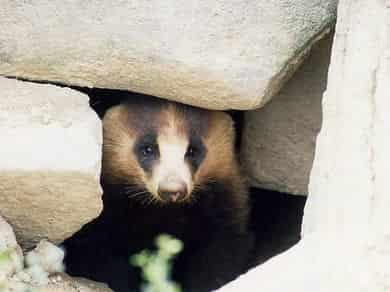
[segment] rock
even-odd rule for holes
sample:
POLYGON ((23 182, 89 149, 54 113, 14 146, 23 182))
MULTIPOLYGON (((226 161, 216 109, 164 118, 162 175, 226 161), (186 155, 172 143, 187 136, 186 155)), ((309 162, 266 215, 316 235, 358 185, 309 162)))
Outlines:
POLYGON ((323 125, 318 137, 313 166, 310 177, 309 194, 304 215, 303 238, 298 245, 261 266, 256 268, 229 285, 219 290, 220 292, 241 291, 293 292, 312 291, 324 292, 335 291, 339 292, 364 291, 387 292, 390 286, 390 232, 388 227, 390 202, 390 182, 388 178, 390 171, 390 116, 388 112, 390 105, 389 93, 390 75, 390 6, 384 1, 358 0, 339 0, 338 19, 326 93, 323 100, 323 125))
POLYGON ((0 292, 1 290, 1 282, 6 278, 20 271, 23 267, 23 256, 22 251, 18 245, 15 236, 11 227, 0 215, 0 292))
POLYGON ((340 242, 336 244, 337 240, 330 242, 325 241, 322 246, 320 238, 307 238, 296 246, 285 252, 271 259, 267 262, 250 271, 233 282, 215 292, 235 292, 239 291, 254 292, 264 291, 271 292, 305 292, 313 291, 324 292, 335 291, 340 292, 363 291, 376 291, 384 292, 389 290, 372 290, 358 285, 367 280, 367 266, 364 270, 365 256, 353 248, 348 248, 344 242, 340 242))
POLYGON ((60 243, 98 215, 102 209, 101 192, 99 181, 101 158, 101 124, 95 113, 89 108, 87 96, 71 89, 0 78, 0 134, 1 138, 0 159, 0 214, 13 226, 18 240, 24 248, 32 247, 42 239, 47 239, 55 243, 60 243))
POLYGON ((4 287, 6 289, 0 291, 24 292, 28 291, 45 292, 113 292, 106 284, 102 283, 96 282, 82 278, 73 278, 65 274, 61 273, 57 273, 50 276, 45 284, 37 284, 32 283, 27 279, 22 280, 16 276, 7 280, 0 288, 4 287))
POLYGON ((129 90, 162 97, 204 107, 216 109, 251 109, 260 107, 274 95, 301 61, 307 50, 334 22, 337 0, 270 0, 249 1, 243 0, 229 1, 225 0, 191 1, 183 5, 175 0, 155 1, 88 1, 88 4, 78 1, 53 1, 45 0, 33 2, 1 0, 0 10, 0 75, 12 76, 81 86, 129 90))
POLYGON ((11 226, 0 216, 0 249, 1 251, 5 250, 9 248, 14 248, 17 244, 17 242, 13 231, 11 226))
POLYGON ((57 275, 53 275, 50 279, 50 281, 48 285, 42 288, 40 288, 39 292, 81 292, 79 291, 86 292, 113 292, 107 285, 93 281, 82 278, 72 278, 64 274, 59 274, 57 275))
POLYGON ((32 266, 37 265, 42 266, 44 270, 50 272, 48 273, 62 272, 64 271, 63 260, 64 260, 65 252, 53 244, 45 240, 41 240, 35 249, 27 253, 25 261, 27 266, 32 266))
POLYGON ((280 92, 273 100, 264 107, 258 110, 246 112, 242 140, 242 162, 253 186, 294 194, 306 195, 308 191, 309 176, 314 156, 315 144, 316 137, 321 127, 321 107, 322 95, 325 90, 333 35, 329 35, 315 45, 310 54, 303 64, 280 92))
POLYGON ((3 290, 6 291, 25 292, 25 291, 48 292, 113 292, 107 285, 102 283, 96 282, 82 278, 73 278, 65 274, 59 273, 58 274, 54 274, 48 278, 48 282, 45 284, 38 285, 23 281, 14 277, 7 281, 5 285, 10 290, 3 290))
POLYGON ((23 253, 16 241, 15 235, 10 225, 0 216, 0 291, 23 292, 29 291, 44 292, 113 292, 104 284, 81 278, 72 278, 65 274, 60 273, 63 269, 63 262, 64 254, 62 250, 51 243, 44 240, 39 243, 37 247, 26 255, 26 268, 23 264, 23 253))
POLYGON ((54 273, 63 272, 65 268, 63 263, 65 252, 61 249, 46 240, 42 240, 35 249, 27 253, 25 257, 26 270, 27 274, 31 277, 32 282, 36 283, 38 285, 46 285, 48 281, 48 275, 54 273))

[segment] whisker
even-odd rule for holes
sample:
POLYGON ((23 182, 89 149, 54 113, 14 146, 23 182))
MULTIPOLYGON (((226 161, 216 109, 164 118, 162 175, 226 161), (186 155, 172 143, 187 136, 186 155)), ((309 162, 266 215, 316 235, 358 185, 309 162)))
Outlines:
POLYGON ((152 196, 150 196, 147 201, 146 204, 146 205, 150 205, 154 202, 155 198, 152 196))
POLYGON ((122 188, 127 191, 136 191, 134 190, 140 191, 140 188, 135 186, 126 186, 122 188))
POLYGON ((146 202, 151 199, 150 198, 149 196, 142 196, 140 199, 142 198, 141 204, 146 205, 146 202))
POLYGON ((138 197, 142 195, 144 195, 148 193, 147 191, 143 191, 133 194, 128 194, 128 198, 133 198, 138 197))
POLYGON ((94 106, 98 104, 102 103, 102 100, 96 99, 98 100, 94 100, 91 104, 91 106, 94 106))

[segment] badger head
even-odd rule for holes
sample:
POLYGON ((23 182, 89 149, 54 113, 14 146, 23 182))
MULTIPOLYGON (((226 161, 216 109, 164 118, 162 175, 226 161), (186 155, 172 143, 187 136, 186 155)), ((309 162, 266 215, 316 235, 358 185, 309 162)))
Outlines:
POLYGON ((190 202, 201 189, 210 182, 230 179, 237 176, 237 168, 234 156, 234 133, 232 119, 225 113, 197 108, 177 103, 165 101, 155 98, 145 96, 138 99, 127 98, 121 104, 110 109, 106 114, 103 120, 104 134, 102 171, 103 175, 103 183, 120 186, 122 192, 134 199, 141 200, 147 203, 175 203, 190 202))

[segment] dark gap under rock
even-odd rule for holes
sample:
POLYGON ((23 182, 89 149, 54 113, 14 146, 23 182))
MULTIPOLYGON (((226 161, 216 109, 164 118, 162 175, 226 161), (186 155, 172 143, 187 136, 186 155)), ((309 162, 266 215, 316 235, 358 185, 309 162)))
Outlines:
POLYGON ((291 195, 268 190, 251 188, 252 211, 251 220, 251 227, 256 235, 256 253, 254 256, 255 263, 260 264, 272 257, 286 250, 295 244, 300 240, 300 236, 303 213, 306 197, 304 196, 291 195))

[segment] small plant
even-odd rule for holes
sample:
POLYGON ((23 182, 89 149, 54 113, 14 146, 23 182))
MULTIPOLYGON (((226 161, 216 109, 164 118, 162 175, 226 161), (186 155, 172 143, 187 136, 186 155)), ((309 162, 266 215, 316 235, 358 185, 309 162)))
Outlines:
POLYGON ((130 263, 135 266, 141 268, 142 272, 142 277, 145 282, 142 286, 142 292, 181 292, 180 286, 171 279, 172 260, 175 258, 177 254, 181 252, 183 245, 181 241, 163 233, 157 237, 155 242, 157 249, 156 251, 144 250, 130 258, 130 263))

